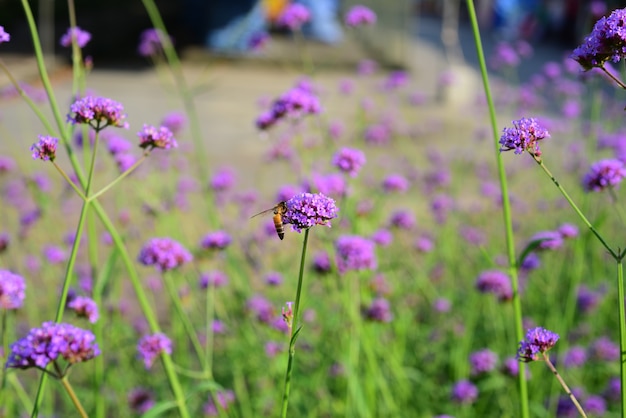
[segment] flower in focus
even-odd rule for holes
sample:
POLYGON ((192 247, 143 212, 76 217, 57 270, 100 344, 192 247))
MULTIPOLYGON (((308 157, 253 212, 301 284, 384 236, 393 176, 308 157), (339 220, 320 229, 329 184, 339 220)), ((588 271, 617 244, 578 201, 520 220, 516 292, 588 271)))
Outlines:
POLYGON ((287 208, 287 212, 283 215, 282 220, 284 224, 291 224, 294 231, 301 232, 302 229, 306 229, 316 225, 325 225, 330 227, 330 220, 337 217, 338 208, 336 206, 334 200, 320 193, 315 194, 309 193, 301 193, 284 202, 287 208))
POLYGON ((278 18, 277 23, 279 26, 287 28, 293 31, 300 29, 302 25, 303 25, 310 20, 311 15, 308 9, 304 6, 300 4, 296 3, 292 3, 287 6, 283 12, 278 18))
POLYGON ((368 239, 358 236, 345 235, 338 238, 335 243, 337 264, 339 273, 342 274, 351 270, 360 270, 375 269, 377 266, 377 261, 375 253, 375 243, 368 239))
POLYGON ((71 309, 80 317, 84 317, 88 319, 90 323, 96 323, 99 317, 98 307, 95 301, 87 297, 81 296, 77 296, 67 303, 67 307, 71 309))
POLYGON ((174 240, 169 238, 153 238, 144 244, 138 257, 139 262, 147 266, 154 265, 158 271, 163 272, 179 267, 184 264, 191 261, 193 258, 190 252, 185 249, 181 244, 174 240))
POLYGON ((229 405, 235 401, 235 393, 231 390, 227 390, 225 391, 216 391, 215 396, 209 396, 208 400, 203 407, 203 411, 206 416, 217 416, 220 414, 218 410, 225 411, 228 409, 229 405))
POLYGON ((582 183, 583 187, 586 192, 598 192, 610 187, 617 188, 626 174, 626 169, 622 161, 614 159, 605 159, 592 164, 588 172, 583 176, 582 183))
POLYGON ((222 250, 228 247, 231 243, 232 239, 228 233, 224 231, 217 231, 210 233, 206 234, 202 239, 200 243, 201 248, 206 249, 211 249, 222 250))
POLYGON ((499 301, 506 301, 512 299, 513 293, 510 280, 507 274, 498 270, 486 270, 479 274, 475 284, 477 289, 482 293, 491 293, 498 297, 499 301))
POLYGON ((498 359, 497 354, 492 351, 488 349, 484 349, 471 353, 469 357, 469 362, 471 366, 471 374, 474 376, 489 372, 495 369, 497 365, 498 359))
POLYGON ((468 380, 461 380, 456 383, 453 387, 451 397, 454 402, 462 404, 471 404, 477 399, 478 395, 478 388, 468 380))
POLYGON ((529 329, 524 340, 520 342, 520 346, 517 355, 518 360, 525 362, 535 361, 539 359, 539 353, 544 353, 551 349, 555 345, 559 338, 559 335, 555 333, 540 327, 535 327, 537 328, 529 329))
POLYGON ((167 128, 163 126, 157 128, 150 125, 144 124, 143 129, 138 134, 140 141, 139 147, 143 149, 147 149, 151 150, 155 148, 165 149, 176 148, 178 145, 173 136, 173 133, 167 128))
POLYGON ((540 125, 536 119, 532 118, 523 118, 518 120, 512 121, 514 128, 505 128, 499 142, 501 145, 500 152, 505 151, 514 150, 514 154, 520 154, 527 150, 533 155, 539 157, 541 153, 538 142, 543 139, 551 137, 549 132, 540 125))
POLYGON ((347 26, 354 27, 365 25, 375 24, 377 19, 376 14, 372 10, 367 7, 360 5, 355 5, 346 13, 344 21, 347 26))
POLYGON ((51 362, 55 361, 60 357, 72 364, 88 360, 100 354, 94 335, 91 331, 81 329, 69 324, 50 322, 44 322, 40 328, 32 328, 27 336, 12 344, 10 348, 11 352, 6 363, 6 367, 24 369, 34 367, 43 369, 51 362))
POLYGON ((596 22, 592 31, 584 40, 582 44, 573 51, 570 57, 579 63, 586 72, 594 67, 602 67, 605 62, 609 61, 616 63, 620 61, 626 53, 626 9, 618 9, 613 11, 609 17, 603 17, 596 22))
POLYGON ((127 115, 123 113, 124 110, 122 104, 111 99, 100 97, 87 96, 74 102, 70 107, 70 112, 66 119, 73 124, 88 124, 97 131, 101 130, 108 126, 128 128, 128 124, 125 120, 127 115))
POLYGON ((60 44, 64 47, 71 47, 72 43, 72 40, 75 40, 78 47, 83 48, 91 39, 91 34, 88 32, 83 30, 79 27, 70 27, 64 35, 60 38, 60 44))
POLYGON ((44 161, 54 161, 56 157, 56 152, 58 141, 58 139, 50 136, 38 135, 39 141, 31 146, 30 149, 33 153, 32 155, 33 159, 40 159, 44 161))
MULTIPOLYGON (((158 29, 147 29, 142 32, 140 36, 140 40, 138 48, 138 53, 142 56, 147 57, 155 55, 163 50, 163 44, 162 40, 166 36, 158 29)), ((171 36, 170 39, 171 42, 171 36)))
POLYGON ((154 394, 148 389, 140 387, 136 387, 130 391, 127 398, 130 409, 137 414, 143 414, 150 410, 155 404, 154 394))
POLYGON ((25 281, 22 277, 7 270, 0 270, 0 309, 11 310, 18 309, 22 307, 25 296, 25 290, 26 286, 25 281))
POLYGON ((168 354, 172 354, 172 342, 167 336, 161 333, 155 333, 157 334, 147 335, 141 338, 137 346, 139 356, 144 362, 146 369, 150 369, 152 366, 157 356, 164 352, 168 354))
POLYGON ((342 172, 346 173, 352 177, 356 177, 360 169, 366 162, 365 154, 361 151, 357 149, 347 148, 344 147, 333 155, 332 160, 332 164, 342 172))
POLYGON ((9 42, 10 40, 10 34, 9 34, 5 31, 3 26, 0 26, 0 43, 2 43, 9 42))

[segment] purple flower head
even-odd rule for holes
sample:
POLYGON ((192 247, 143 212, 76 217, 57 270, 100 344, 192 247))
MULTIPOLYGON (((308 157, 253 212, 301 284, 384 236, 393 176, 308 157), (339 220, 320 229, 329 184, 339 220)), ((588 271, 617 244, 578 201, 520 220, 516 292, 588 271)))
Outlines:
POLYGON ((33 159, 40 159, 44 161, 54 161, 56 157, 56 152, 58 141, 58 139, 50 136, 38 135, 39 141, 31 146, 30 149, 33 153, 32 155, 33 159))
POLYGON ((200 243, 201 248, 209 250, 213 249, 218 250, 222 250, 226 248, 231 244, 232 240, 231 236, 226 232, 222 230, 206 234, 202 239, 200 243))
POLYGON ((11 158, 7 156, 1 156, 0 154, 0 174, 7 173, 13 170, 16 166, 15 161, 11 158))
POLYGON ((316 225, 326 225, 330 227, 330 220, 337 217, 338 208, 335 205, 334 200, 320 193, 315 194, 307 193, 302 193, 293 197, 285 202, 287 210, 282 216, 283 224, 291 224, 294 231, 301 232, 302 229, 306 229, 316 225))
POLYGON ((597 192, 601 191, 609 187, 617 188, 626 174, 626 169, 622 161, 614 159, 605 159, 592 164, 588 172, 582 177, 582 184, 585 191, 590 192, 590 191, 597 192))
POLYGON ((605 62, 609 61, 616 63, 622 59, 626 52, 626 9, 618 9, 613 11, 609 17, 603 17, 597 21, 591 33, 584 39, 583 43, 574 50, 570 57, 578 62, 585 71, 592 69, 594 67, 601 67, 605 62))
POLYGON ((520 342, 520 346, 517 355, 517 359, 523 362, 529 362, 539 360, 539 353, 544 353, 551 349, 555 345, 559 338, 559 335, 555 333, 540 327, 529 329, 524 340, 520 342))
POLYGON ((273 341, 268 341, 265 345, 265 352, 267 357, 269 358, 273 358, 275 357, 284 350, 284 346, 282 343, 273 341))
POLYGON ((606 412, 606 402, 601 396, 595 395, 591 395, 586 398, 583 403, 583 407, 586 413, 592 416, 604 416, 606 412))
POLYGON ((180 243, 170 238, 153 238, 145 243, 139 254, 138 259, 141 264, 148 266, 153 265, 158 271, 163 272, 171 270, 193 260, 193 258, 190 252, 185 249, 180 243))
MULTIPOLYGON (((163 48, 163 43, 162 39, 164 39, 166 35, 158 29, 146 29, 141 33, 138 47, 138 51, 139 55, 146 57, 152 56, 162 52, 163 48)), ((170 36, 170 43, 172 40, 170 36)))
POLYGON ((210 180, 210 186, 214 191, 218 192, 222 192, 227 190, 233 187, 236 181, 235 172, 232 168, 228 167, 224 167, 217 170, 210 180))
POLYGON ((135 156, 131 154, 125 153, 118 153, 120 154, 115 154, 114 159, 119 171, 122 173, 128 170, 135 164, 137 160, 135 156))
POLYGON ((6 251, 9 246, 11 239, 9 234, 5 232, 1 232, 3 233, 0 233, 0 254, 6 251))
POLYGON ((67 258, 67 254, 65 250, 59 247, 53 245, 49 245, 43 248, 43 253, 50 264, 57 264, 65 262, 67 258))
POLYGON ((91 331, 81 329, 69 324, 50 322, 44 322, 40 328, 34 328, 29 331, 28 335, 12 344, 10 349, 11 351, 5 367, 24 369, 34 367, 43 369, 51 362, 55 361, 60 357, 70 364, 86 361, 100 354, 94 335, 91 331))
POLYGON ((313 256, 313 260, 312 264, 313 268, 316 272, 324 274, 330 272, 332 268, 331 264, 331 260, 329 255, 326 251, 322 251, 317 253, 313 256))
POLYGON ((364 311, 364 315, 366 319, 376 322, 390 322, 393 318, 393 314, 390 308, 390 304, 388 300, 382 297, 378 297, 372 301, 370 305, 364 311))
POLYGON ((437 298, 433 303, 433 308, 436 312, 441 313, 446 313, 450 311, 451 307, 451 303, 448 299, 444 298, 437 298))
POLYGON ((9 42, 10 40, 10 34, 8 34, 5 30, 3 26, 0 26, 0 44, 2 43, 9 42))
POLYGON ((98 307, 95 301, 87 297, 77 296, 67 303, 67 307, 75 312, 79 317, 83 317, 87 318, 90 323, 96 323, 99 317, 98 307))
POLYGON ((375 269, 377 266, 377 261, 375 253, 375 243, 368 239, 358 236, 345 235, 338 238, 335 243, 337 265, 339 273, 343 274, 351 270, 362 270, 375 269))
POLYGON ((589 288, 583 285, 580 285, 577 290, 577 306, 579 310, 583 313, 588 313, 594 309, 597 306, 601 299, 601 294, 598 292, 590 290, 589 288))
POLYGON ((101 130, 108 126, 120 127, 127 129, 129 125, 125 120, 127 116, 124 112, 122 104, 111 99, 100 97, 87 96, 74 102, 70 107, 70 112, 66 119, 73 124, 88 124, 97 131, 101 130))
POLYGON ((384 247, 390 245, 393 239, 393 234, 387 229, 379 229, 372 234, 371 239, 378 245, 384 247))
POLYGON ((355 5, 346 13, 344 21, 347 26, 354 27, 358 27, 358 26, 375 24, 377 19, 376 14, 372 10, 367 7, 360 5, 355 5))
POLYGON ((235 393, 231 390, 224 391, 216 391, 214 397, 210 395, 208 401, 204 404, 203 408, 203 412, 205 416, 217 416, 221 413, 218 411, 224 411, 228 410, 229 405, 235 401, 235 393))
POLYGON ((620 351, 619 346, 612 341, 607 337, 601 337, 592 342, 589 348, 589 355, 590 357, 600 361, 613 362, 618 360, 620 351))
POLYGON ((434 243, 433 241, 430 237, 426 236, 421 236, 417 238, 416 239, 414 243, 414 248, 418 251, 423 253, 427 253, 432 251, 434 247, 434 243))
POLYGON ((345 177, 337 173, 334 173, 326 175, 313 174, 312 180, 302 185, 306 191, 311 192, 314 190, 322 194, 339 198, 347 196, 349 189, 345 177))
POLYGON ((619 377, 615 377, 610 379, 605 388, 603 392, 603 396, 607 399, 611 401, 618 402, 621 398, 621 382, 619 377))
POLYGON ((133 145, 131 142, 120 136, 115 135, 111 135, 106 138, 106 143, 109 153, 115 156, 119 154, 123 154, 128 152, 132 150, 133 145))
POLYGON ((332 158, 332 164, 342 172, 347 174, 352 177, 356 177, 360 169, 366 162, 366 158, 364 153, 357 149, 347 148, 343 148, 335 153, 332 158))
POLYGON ((228 283, 228 276, 223 272, 218 270, 214 270, 209 272, 201 273, 199 282, 201 289, 206 289, 210 286, 217 287, 215 288, 226 286, 228 283))
POLYGON ((563 366, 566 368, 575 368, 582 367, 586 363, 587 359, 587 354, 586 350, 582 347, 578 346, 574 346, 569 349, 564 355, 563 360, 563 366))
POLYGON ((409 187, 409 182, 404 176, 397 174, 393 174, 388 176, 384 179, 382 184, 383 190, 387 193, 396 192, 400 192, 402 193, 407 191, 409 187))
POLYGON ((175 148, 179 146, 173 136, 173 133, 167 128, 163 126, 158 128, 144 123, 142 131, 137 134, 140 139, 139 147, 143 149, 147 149, 151 150, 155 148, 166 149, 175 148))
POLYGON ((246 304, 247 309, 254 314, 257 319, 261 322, 265 323, 269 323, 273 320, 274 316, 274 307, 271 302, 264 297, 259 295, 256 295, 249 298, 246 304))
POLYGON ((577 237, 579 233, 579 229, 575 225, 567 223, 565 223, 560 226, 559 225, 558 231, 564 239, 577 237))
POLYGON ((26 286, 25 281, 22 277, 7 270, 0 270, 0 309, 13 310, 21 308, 25 297, 25 290, 26 286))
POLYGON ((131 390, 128 395, 128 401, 129 407, 134 413, 139 414, 144 414, 152 408, 155 404, 155 398, 153 392, 148 389, 140 387, 138 387, 131 390))
POLYGON ((384 123, 377 123, 379 124, 374 124, 367 127, 364 133, 364 138, 367 143, 374 145, 386 145, 390 142, 392 134, 390 127, 384 123))
POLYGON ((501 145, 500 152, 505 151, 514 150, 514 154, 520 154, 527 151, 538 157, 542 154, 539 148, 539 141, 550 137, 549 132, 539 124, 537 120, 533 118, 523 118, 518 120, 512 121, 514 128, 505 128, 499 142, 501 145))
POLYGON ((60 44, 64 47, 71 47, 73 39, 75 40, 78 47, 83 48, 91 39, 91 34, 88 32, 83 30, 79 27, 70 27, 64 35, 60 38, 60 44))
POLYGON ((293 31, 298 30, 307 22, 308 22, 311 16, 309 10, 304 6, 300 4, 296 3, 292 3, 287 6, 283 12, 278 18, 277 22, 279 26, 287 28, 293 31))
POLYGON ((283 277, 280 273, 276 272, 268 272, 264 277, 264 279, 265 283, 271 286, 279 286, 283 281, 283 277))
POLYGON ((504 42, 499 42, 496 46, 494 54, 490 59, 490 66, 495 69, 498 70, 505 68, 513 68, 519 66, 520 60, 518 53, 510 43, 504 42))
POLYGON ((390 73, 385 81, 384 80, 383 89, 388 91, 397 89, 405 85, 409 82, 409 75, 406 71, 398 70, 390 73))
POLYGON ((401 229, 408 230, 412 229, 416 225, 415 217, 413 213, 407 210, 396 210, 390 215, 389 224, 394 227, 401 229))
POLYGON ((452 400, 457 403, 464 404, 471 404, 475 402, 478 396, 478 388, 468 380, 461 380, 454 384, 451 395, 452 400))
POLYGON ((541 240, 535 250, 554 250, 558 249, 563 246, 563 239, 561 234, 557 231, 540 231, 532 236, 530 239, 531 243, 533 241, 541 240))
POLYGON ((496 368, 498 360, 497 354, 492 351, 488 349, 484 349, 471 353, 469 357, 469 361, 471 366, 471 375, 476 376, 481 374, 490 372, 496 368))
POLYGON ((522 261, 520 265, 520 270, 523 272, 528 272, 532 270, 534 270, 540 267, 541 263, 538 255, 534 252, 529 252, 526 256, 522 261))
POLYGON ((487 270, 480 273, 476 281, 476 289, 482 293, 491 293, 498 297, 499 301, 506 301, 512 299, 513 294, 509 276, 505 273, 498 270, 487 270))
POLYGON ((167 336, 162 333, 155 333, 157 334, 147 335, 141 338, 137 345, 138 355, 143 361, 146 369, 150 369, 152 366, 156 358, 163 352, 168 354, 172 354, 172 342, 167 336))
POLYGON ((164 116, 161 122, 161 126, 165 127, 175 134, 179 133, 184 129, 187 124, 187 118, 184 112, 174 111, 169 113, 164 116))

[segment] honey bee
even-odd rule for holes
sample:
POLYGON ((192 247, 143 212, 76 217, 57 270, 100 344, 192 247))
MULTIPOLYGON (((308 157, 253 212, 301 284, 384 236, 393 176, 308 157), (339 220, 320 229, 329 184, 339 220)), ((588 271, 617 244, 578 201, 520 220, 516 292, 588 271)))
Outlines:
POLYGON ((273 213, 273 220, 276 231, 279 238, 283 241, 284 235, 284 229, 282 217, 287 211, 287 207, 285 201, 279 203, 272 208, 268 209, 257 214, 252 216, 252 218, 261 215, 271 212, 273 213))

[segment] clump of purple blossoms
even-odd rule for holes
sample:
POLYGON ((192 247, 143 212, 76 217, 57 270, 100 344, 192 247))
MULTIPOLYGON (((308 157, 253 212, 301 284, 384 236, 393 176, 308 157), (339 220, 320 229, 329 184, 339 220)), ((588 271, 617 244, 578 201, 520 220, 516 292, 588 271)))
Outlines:
POLYGON ((187 118, 184 112, 174 111, 165 115, 161 121, 161 125, 167 128, 175 134, 180 133, 184 129, 187 124, 187 118))
POLYGON ((547 352, 555 345, 559 338, 559 335, 555 333, 540 327, 536 327, 528 330, 525 338, 520 344, 517 355, 517 359, 524 362, 539 361, 539 354, 547 352))
POLYGON ((456 383, 453 387, 451 397, 454 402, 462 404, 469 404, 474 403, 478 396, 478 388, 474 384, 467 380, 461 380, 456 383))
POLYGON ((390 304, 388 300, 379 296, 378 298, 374 299, 370 305, 370 306, 365 309, 364 313, 364 317, 372 321, 381 322, 390 322, 393 318, 393 314, 390 308, 390 304))
POLYGON ((382 185, 384 191, 388 193, 393 192, 406 192, 409 187, 409 182, 404 176, 397 174, 391 174, 384 179, 382 185))
POLYGON ((193 259, 192 254, 188 251, 178 242, 170 238, 154 238, 145 243, 139 254, 138 259, 141 264, 148 266, 153 265, 158 271, 163 272, 179 267, 193 259))
POLYGON ((602 336, 597 339, 591 343, 589 349, 588 353, 591 358, 601 361, 608 362, 613 362, 618 360, 620 356, 620 351, 619 346, 606 336, 602 336))
POLYGON ((88 32, 83 30, 79 27, 70 27, 65 34, 60 38, 60 44, 64 47, 71 47, 73 38, 76 42, 76 43, 79 48, 83 48, 91 39, 91 34, 88 32))
POLYGON ((359 171, 366 162, 366 158, 364 153, 357 149, 348 148, 344 147, 333 155, 331 163, 341 171, 353 177, 356 177, 359 171))
POLYGON ((140 36, 140 40, 138 50, 139 55, 146 57, 153 56, 159 53, 163 50, 163 44, 162 39, 167 35, 163 34, 159 29, 150 28, 143 31, 140 36))
POLYGON ((231 236, 226 232, 222 230, 206 234, 202 239, 200 243, 201 248, 209 250, 210 249, 222 250, 226 248, 231 244, 232 240, 231 236))
POLYGON ((337 265, 339 273, 343 274, 348 271, 353 270, 360 270, 375 269, 377 266, 377 261, 375 253, 375 243, 368 239, 358 236, 346 235, 338 238, 335 243, 337 265))
POLYGON ((501 145, 500 152, 505 151, 514 150, 514 154, 520 154, 527 151, 538 158, 541 154, 539 147, 539 141, 550 137, 549 132, 539 124, 537 120, 533 118, 523 118, 518 120, 512 121, 514 128, 505 128, 499 142, 501 145))
POLYGON ((67 303, 67 307, 72 310, 80 317, 84 317, 88 319, 91 324, 96 323, 99 317, 98 307, 95 301, 90 298, 82 296, 77 296, 67 303))
POLYGON ((25 281, 22 277, 7 270, 0 270, 0 309, 13 310, 21 308, 25 297, 25 290, 26 286, 25 281))
POLYGON ((329 273, 332 269, 331 261, 330 257, 326 251, 320 251, 313 256, 313 260, 312 265, 313 269, 317 272, 323 274, 329 273))
POLYGON ((211 178, 210 182, 210 186, 214 191, 219 192, 223 192, 233 187, 236 181, 235 172, 232 168, 228 167, 222 167, 217 170, 211 178))
POLYGON ((588 172, 583 176, 582 181, 583 188, 587 192, 598 192, 610 187, 617 188, 626 174, 626 169, 622 161, 614 159, 605 159, 592 164, 588 172))
POLYGON ((498 355, 492 351, 488 349, 484 349, 471 353, 469 357, 469 361, 471 366, 471 374, 475 376, 492 371, 496 368, 498 360, 498 355))
POLYGON ((87 96, 74 102, 70 107, 70 112, 66 119, 73 124, 88 124, 97 131, 101 130, 108 126, 128 128, 128 124, 125 120, 127 116, 124 111, 122 104, 111 99, 100 97, 87 96))
POLYGON ((394 227, 401 229, 408 230, 412 229, 416 223, 414 214, 407 210, 400 209, 395 211, 390 215, 389 224, 394 227))
POLYGON ((293 197, 285 202, 287 210, 282 219, 284 224, 291 224, 294 231, 301 232, 301 230, 309 228, 316 225, 326 225, 330 227, 330 220, 337 217, 338 208, 336 206, 334 200, 320 193, 315 194, 309 193, 302 193, 293 197))
POLYGON ((228 409, 229 405, 235 401, 235 393, 231 390, 224 391, 217 391, 214 399, 211 395, 203 407, 203 411, 206 416, 218 416, 219 414, 218 407, 215 403, 216 401, 219 406, 219 410, 224 411, 228 409))
POLYGON ((559 231, 540 231, 532 236, 529 241, 540 241, 535 249, 539 250, 555 250, 563 246, 563 237, 559 231))
POLYGON ((296 3, 292 3, 287 6, 283 12, 278 18, 277 23, 279 26, 287 28, 293 31, 298 30, 307 22, 309 21, 311 16, 309 10, 304 6, 300 4, 296 3))
POLYGON ((217 287, 215 288, 226 286, 228 283, 228 276, 223 272, 218 270, 214 270, 200 274, 199 284, 201 289, 206 289, 210 286, 217 287))
POLYGON ((596 67, 602 67, 605 62, 610 61, 617 64, 626 54, 626 9, 617 9, 611 13, 610 17, 603 17, 597 21, 591 33, 586 37, 581 45, 574 50, 570 57, 578 62, 582 67, 586 71, 596 67))
POLYGON ((8 34, 5 30, 3 26, 0 26, 0 44, 2 43, 9 42, 10 40, 10 34, 8 34))
POLYGON ((138 387, 131 390, 128 395, 128 400, 129 408, 134 412, 138 414, 143 414, 150 410, 155 404, 154 394, 148 389, 140 387, 138 387))
POLYGON ((139 147, 143 149, 147 149, 151 150, 155 148, 165 149, 176 148, 178 145, 173 136, 173 133, 167 128, 163 126, 157 128, 150 125, 144 124, 143 129, 137 134, 140 139, 139 147))
POLYGON ((56 157, 56 152, 58 143, 58 139, 50 136, 38 135, 39 141, 31 146, 30 149, 33 153, 32 155, 33 159, 40 159, 44 161, 54 161, 56 157))
POLYGON ((480 273, 476 281, 476 288, 482 293, 491 293, 498 297, 499 301, 506 301, 512 299, 513 293, 509 277, 507 274, 498 270, 487 270, 480 273))
POLYGON ((262 130, 266 130, 284 118, 299 119, 306 115, 320 113, 322 108, 318 99, 309 83, 299 82, 296 86, 286 92, 273 102, 270 109, 260 115, 256 121, 256 126, 262 130))
POLYGON ((574 346, 569 349, 563 356, 563 364, 565 368, 570 368, 581 367, 586 363, 587 359, 587 354, 586 350, 582 347, 578 346, 574 346))
POLYGON ((60 356, 70 364, 86 361, 100 354, 99 348, 91 331, 81 329, 69 324, 50 322, 44 322, 40 328, 34 328, 29 331, 28 335, 12 344, 10 348, 11 352, 6 363, 6 368, 14 368, 25 369, 33 367, 43 369, 51 362, 56 361, 60 356))
POLYGON ((161 333, 155 333, 157 334, 147 335, 141 338, 137 346, 139 356, 143 361, 146 369, 150 369, 158 355, 164 352, 168 354, 172 354, 172 342, 167 336, 161 333))
POLYGON ((362 5, 355 5, 346 13, 344 21, 347 26, 354 27, 358 27, 358 26, 375 24, 377 19, 376 14, 370 9, 362 5))

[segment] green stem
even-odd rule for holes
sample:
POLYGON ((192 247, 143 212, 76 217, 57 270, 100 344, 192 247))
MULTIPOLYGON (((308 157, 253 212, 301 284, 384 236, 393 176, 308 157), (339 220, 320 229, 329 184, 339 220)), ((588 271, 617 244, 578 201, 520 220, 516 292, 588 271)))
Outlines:
POLYGON ((63 376, 60 381, 71 399, 81 417, 82 418, 89 418, 81 403, 74 391, 68 380, 67 376, 63 376))
MULTIPOLYGON (((499 148, 498 128, 494 104, 490 88, 484 54, 473 0, 467 0, 467 7, 472 27, 477 55, 480 66, 484 90, 488 105, 491 126, 502 198, 502 210, 504 223, 509 266, 508 273, 511 278, 513 294, 513 305, 515 320, 516 341, 522 341, 524 337, 523 330, 523 319, 518 276, 511 212, 506 173, 499 148)), ((528 391, 525 367, 520 367, 518 378, 518 383, 520 395, 520 414, 522 418, 529 418, 529 410, 528 391)))
POLYGON ((82 200, 87 200, 86 196, 83 193, 69 177, 62 168, 53 161, 52 162, 53 165, 57 170, 68 183, 76 192, 82 200))
POLYGON ((212 380, 213 378, 212 374, 213 354, 213 322, 215 315, 215 296, 216 286, 209 285, 206 290, 205 321, 206 321, 205 328, 205 347, 204 370, 208 380, 212 380))
POLYGON ((618 84, 618 86, 622 88, 622 89, 626 89, 626 85, 620 80, 617 78, 603 66, 600 66, 601 70, 613 80, 618 84))
POLYGON ((617 282, 618 296, 617 300, 618 304, 620 349, 620 370, 621 392, 621 405, 622 417, 626 417, 626 317, 624 301, 625 294, 624 293, 624 282, 622 257, 626 254, 621 252, 620 257, 617 261, 617 282))
POLYGON ((131 173, 146 159, 149 154, 147 151, 142 157, 123 173, 110 183, 94 194, 89 196, 88 198, 89 202, 94 200, 103 194, 114 186, 131 173))
POLYGON ((548 367, 552 372, 574 404, 581 416, 587 418, 587 416, 585 412, 575 396, 570 389, 551 362, 546 352, 542 352, 542 355, 548 367))
POLYGON ((290 330, 291 332, 288 355, 288 362, 286 374, 282 406, 281 417, 286 418, 287 414, 290 390, 291 386, 291 379, 295 354, 295 345, 300 329, 298 324, 299 316, 300 302, 304 269, 309 232, 309 227, 304 232, 304 237, 302 249, 296 296, 294 307, 293 318, 290 330))

